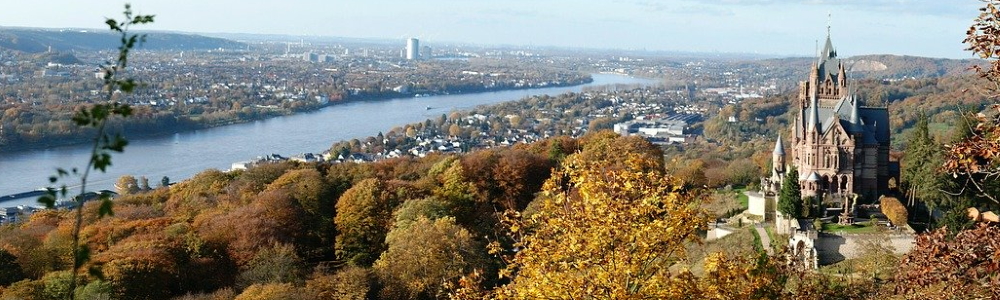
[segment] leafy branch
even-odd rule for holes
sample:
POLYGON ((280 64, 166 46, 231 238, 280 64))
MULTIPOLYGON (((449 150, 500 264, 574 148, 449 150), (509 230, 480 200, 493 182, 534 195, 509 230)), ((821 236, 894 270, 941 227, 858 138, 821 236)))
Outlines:
MULTIPOLYGON (((994 181, 1000 177, 1000 113, 1000 104, 991 105, 992 114, 978 113, 974 115, 975 126, 971 126, 971 132, 965 132, 968 136, 953 144, 946 146, 946 160, 941 169, 956 178, 962 177, 966 181, 961 187, 961 192, 970 191, 977 197, 986 199, 994 205, 1000 204, 1000 199, 996 194, 997 190, 994 181)), ((967 49, 990 64, 986 67, 975 65, 970 67, 979 77, 987 80, 990 84, 986 89, 986 97, 996 100, 1000 94, 1000 0, 981 0, 986 5, 979 9, 980 13, 966 32, 967 36, 962 42, 967 45, 967 49)))
MULTIPOLYGON (((49 177, 50 184, 55 184, 62 179, 69 177, 80 177, 79 192, 73 198, 76 212, 73 233, 73 267, 69 290, 71 299, 73 298, 79 269, 90 260, 90 248, 80 243, 80 233, 83 221, 83 203, 95 197, 100 201, 99 217, 113 215, 112 204, 109 194, 101 193, 96 194, 87 192, 88 180, 91 171, 105 172, 108 167, 112 165, 112 153, 122 153, 129 142, 119 133, 109 134, 106 130, 107 122, 115 116, 128 117, 132 111, 130 105, 116 102, 113 96, 118 92, 131 93, 140 85, 132 78, 121 78, 127 67, 129 53, 136 46, 145 42, 146 35, 130 33, 129 29, 133 25, 152 23, 154 16, 133 14, 130 4, 125 4, 122 21, 108 18, 105 23, 109 29, 120 36, 117 58, 106 62, 102 67, 105 98, 104 102, 77 111, 72 118, 76 126, 97 128, 87 166, 81 171, 75 167, 69 170, 58 168, 56 175, 49 177)), ((69 193, 69 189, 65 183, 58 189, 49 186, 45 194, 37 200, 48 208, 54 208, 57 198, 66 198, 69 193)), ((88 270, 89 275, 103 279, 100 269, 95 266, 88 270)))

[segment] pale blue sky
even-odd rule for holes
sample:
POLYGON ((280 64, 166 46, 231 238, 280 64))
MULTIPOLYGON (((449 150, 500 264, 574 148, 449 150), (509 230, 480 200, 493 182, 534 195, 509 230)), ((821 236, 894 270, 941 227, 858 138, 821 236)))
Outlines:
MULTIPOLYGON (((420 37, 425 45, 448 42, 600 48, 752 53, 790 55, 813 55, 816 41, 825 39, 828 13, 832 15, 832 36, 840 56, 864 54, 894 54, 957 58, 970 58, 960 42, 982 2, 974 0, 606 0, 304 0, 266 1, 260 0, 132 0, 133 7, 139 12, 157 14, 156 22, 151 29, 197 32, 262 33, 403 39, 412 36, 420 37)), ((0 0, 0 26, 63 27, 98 28, 106 16, 116 17, 124 2, 101 0, 0 0)))

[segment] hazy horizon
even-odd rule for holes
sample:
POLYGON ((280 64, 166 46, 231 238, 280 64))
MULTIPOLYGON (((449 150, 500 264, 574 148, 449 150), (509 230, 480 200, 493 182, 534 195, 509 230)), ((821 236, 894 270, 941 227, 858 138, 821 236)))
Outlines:
MULTIPOLYGON (((280 2, 219 0, 207 3, 189 0, 167 2, 140 0, 131 2, 136 13, 157 15, 156 22, 144 29, 210 34, 266 34, 387 40, 419 37, 425 46, 437 43, 464 43, 484 45, 513 45, 547 47, 713 53, 740 53, 780 56, 811 56, 826 37, 828 24, 834 44, 840 55, 889 54, 952 58, 974 58, 961 43, 966 29, 978 13, 979 2, 945 3, 937 1, 887 0, 816 0, 798 1, 776 0, 686 0, 668 1, 618 0, 606 2, 537 1, 515 0, 496 3, 484 1, 432 0, 416 2, 394 1, 368 1, 362 2, 304 0, 280 2)), ((124 3, 115 1, 82 2, 65 0, 53 0, 40 3, 10 3, 0 14, 0 26, 55 28, 99 28, 104 17, 118 17, 124 3)))

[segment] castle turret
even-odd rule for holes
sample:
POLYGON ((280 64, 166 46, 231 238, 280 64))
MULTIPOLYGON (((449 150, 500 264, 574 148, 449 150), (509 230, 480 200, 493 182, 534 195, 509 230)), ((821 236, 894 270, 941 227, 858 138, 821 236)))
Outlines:
POLYGON ((785 154, 783 142, 780 133, 775 145, 774 149, 772 152, 772 178, 778 178, 782 177, 785 172, 785 154))

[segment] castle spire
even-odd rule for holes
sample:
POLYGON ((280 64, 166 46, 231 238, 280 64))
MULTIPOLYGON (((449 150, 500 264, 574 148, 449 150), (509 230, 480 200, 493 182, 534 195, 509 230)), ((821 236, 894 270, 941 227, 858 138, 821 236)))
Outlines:
POLYGON ((836 51, 832 45, 831 34, 830 16, 828 13, 827 35, 825 43, 820 54, 820 59, 821 63, 826 61, 832 59, 836 58, 836 51))
POLYGON ((834 58, 836 58, 836 52, 832 44, 832 41, 829 33, 829 31, 826 39, 825 44, 821 53, 821 59, 824 61, 834 58))
POLYGON ((854 127, 855 126, 861 125, 859 123, 859 104, 856 98, 852 93, 851 98, 852 109, 851 114, 851 118, 850 120, 854 127))
POLYGON ((774 149, 772 153, 774 155, 783 155, 785 154, 784 150, 784 146, 782 140, 782 138, 780 132, 774 148, 774 149))
POLYGON ((785 173, 785 155, 784 148, 780 133, 776 142, 775 147, 772 153, 772 180, 780 181, 785 173))

